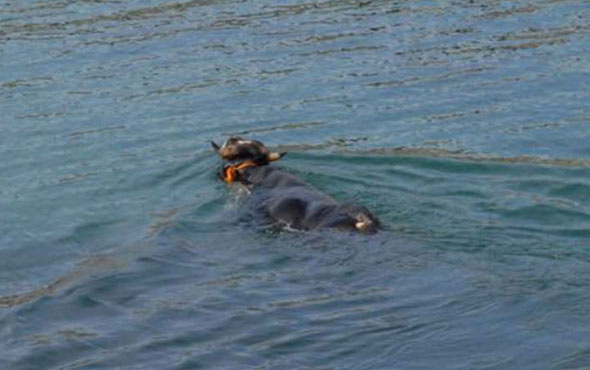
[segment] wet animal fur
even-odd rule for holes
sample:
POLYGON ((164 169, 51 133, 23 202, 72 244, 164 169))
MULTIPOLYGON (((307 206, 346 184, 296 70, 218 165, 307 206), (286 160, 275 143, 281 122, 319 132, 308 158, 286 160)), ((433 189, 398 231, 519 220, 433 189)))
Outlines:
POLYGON ((379 222, 366 207, 349 204, 340 204, 327 195, 317 190, 299 178, 268 164, 283 157, 286 153, 271 152, 262 142, 238 137, 231 137, 221 147, 212 142, 213 149, 225 162, 221 177, 229 181, 237 181, 250 187, 252 191, 250 196, 254 201, 254 206, 261 211, 274 222, 281 222, 292 228, 303 230, 312 230, 325 227, 350 229, 368 233, 375 232, 379 226, 379 222), (227 179, 228 168, 232 171, 231 180, 227 179))

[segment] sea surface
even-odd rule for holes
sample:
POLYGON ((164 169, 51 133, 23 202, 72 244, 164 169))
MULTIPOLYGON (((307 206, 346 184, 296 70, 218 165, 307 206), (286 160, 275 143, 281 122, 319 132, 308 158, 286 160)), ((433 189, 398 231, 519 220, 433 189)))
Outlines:
POLYGON ((355 1, 113 0, 0 0, 0 369, 588 369, 590 365, 590 3, 586 0, 355 1), (384 228, 373 236, 326 230, 313 232, 277 231, 239 217, 245 193, 216 179, 220 161, 211 150, 210 140, 222 143, 229 135, 246 135, 289 154, 276 164, 338 200, 368 206, 380 219, 384 228))

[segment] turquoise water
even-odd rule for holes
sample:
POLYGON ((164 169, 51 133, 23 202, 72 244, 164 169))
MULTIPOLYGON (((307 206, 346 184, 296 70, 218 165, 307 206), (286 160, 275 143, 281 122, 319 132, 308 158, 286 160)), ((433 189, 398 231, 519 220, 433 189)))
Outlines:
POLYGON ((574 369, 590 365, 590 88, 590 5, 585 1, 439 2, 341 1, 54 1, 0 2, 0 369, 148 368, 159 369, 240 368, 279 369, 574 369), (231 133, 253 137, 290 153, 277 164, 337 199, 365 205, 380 217, 385 229, 372 237, 332 232, 270 232, 255 223, 239 220, 241 192, 216 180, 218 161, 210 149, 209 140, 223 141, 231 133))

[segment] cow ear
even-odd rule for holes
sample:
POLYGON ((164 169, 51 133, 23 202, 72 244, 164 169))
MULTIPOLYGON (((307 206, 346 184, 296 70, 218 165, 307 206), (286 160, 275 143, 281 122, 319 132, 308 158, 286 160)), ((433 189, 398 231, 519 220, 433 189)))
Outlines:
POLYGON ((219 153, 220 148, 215 142, 211 141, 211 146, 212 144, 213 150, 217 153, 219 153))
POLYGON ((280 153, 274 152, 272 152, 267 155, 267 158, 269 162, 275 161, 280 159, 285 155, 288 153, 284 152, 280 153))

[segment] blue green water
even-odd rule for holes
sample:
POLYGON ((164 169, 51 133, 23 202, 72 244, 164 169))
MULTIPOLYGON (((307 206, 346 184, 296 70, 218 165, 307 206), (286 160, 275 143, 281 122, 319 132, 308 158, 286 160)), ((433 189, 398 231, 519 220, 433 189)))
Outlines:
POLYGON ((56 0, 0 2, 0 369, 245 369, 574 369, 590 367, 590 4, 586 1, 308 1, 113 1, 56 0), (253 137, 290 153, 277 164, 339 200, 368 206, 385 226, 374 237, 334 232, 268 232, 260 225, 240 220, 240 193, 215 179, 219 161, 210 150, 209 140, 222 141, 233 133, 253 137))

